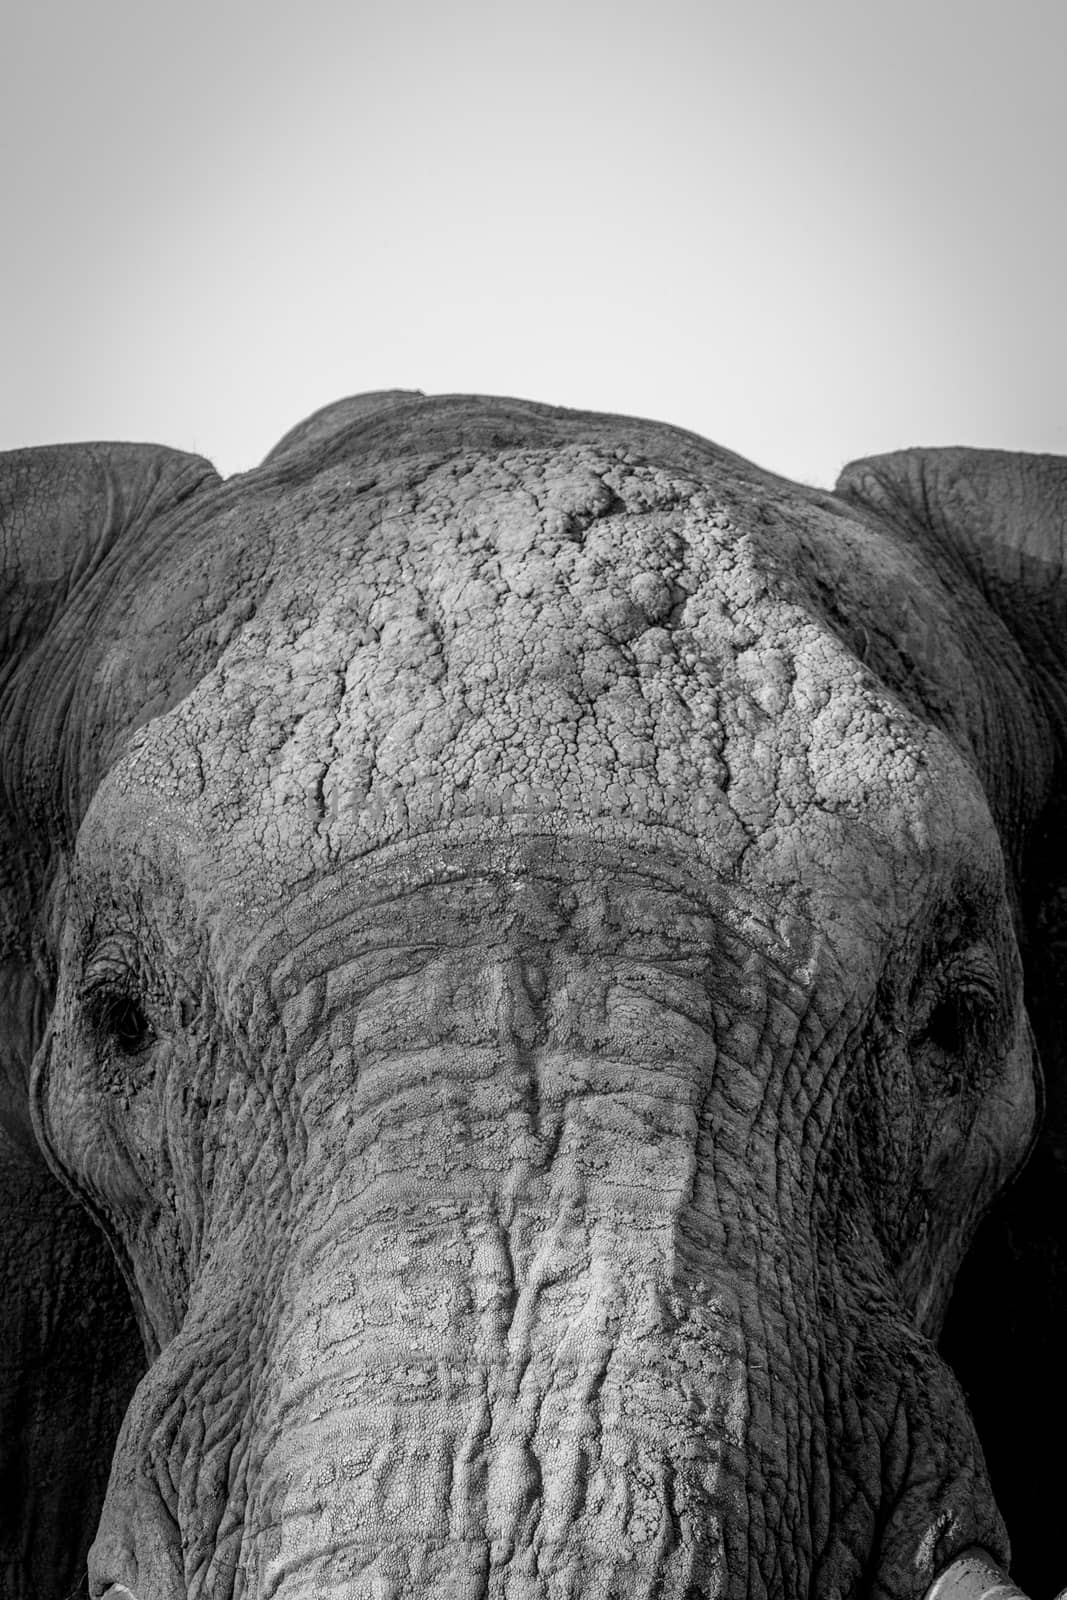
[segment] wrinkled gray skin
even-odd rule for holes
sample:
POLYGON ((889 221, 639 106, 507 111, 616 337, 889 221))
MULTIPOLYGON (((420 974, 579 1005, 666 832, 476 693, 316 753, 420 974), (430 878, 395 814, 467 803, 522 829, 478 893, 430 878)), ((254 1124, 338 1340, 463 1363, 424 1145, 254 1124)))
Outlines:
MULTIPOLYGON (((1067 466, 1056 459, 961 451, 907 453, 849 467, 835 496, 782 481, 693 436, 659 425, 506 401, 389 394, 340 403, 293 431, 259 470, 222 483, 205 461, 149 446, 67 446, 0 457, 0 689, 7 870, 3 883, 3 1366, 5 1597, 66 1594, 90 1536, 90 1594, 123 1584, 142 1600, 405 1596, 569 1600, 918 1599, 943 1564, 972 1543, 1010 1557, 963 1392, 935 1348, 952 1284, 978 1220, 1029 1152, 1042 1103, 1019 957, 1053 916, 1029 852, 1056 806, 1063 717, 1061 549, 1067 466)), ((994 1321, 979 1291, 960 1339, 994 1321)))

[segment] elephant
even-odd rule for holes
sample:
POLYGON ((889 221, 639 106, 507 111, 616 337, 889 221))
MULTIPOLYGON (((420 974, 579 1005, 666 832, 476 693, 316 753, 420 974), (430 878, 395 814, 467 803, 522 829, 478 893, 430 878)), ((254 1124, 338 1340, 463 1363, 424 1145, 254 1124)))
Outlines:
POLYGON ((59 444, 0 455, 0 830, 1 1561, 5 1600, 86 1594, 152 1600, 922 1600, 1053 1590, 1060 1490, 1038 1446, 1064 1426, 1066 1115, 1062 971, 1067 943, 1065 566, 1067 460, 969 448, 910 449, 849 464, 832 492, 787 481, 681 428, 517 400, 390 391, 337 402, 293 429, 256 469, 224 480, 199 456, 145 444, 59 444))

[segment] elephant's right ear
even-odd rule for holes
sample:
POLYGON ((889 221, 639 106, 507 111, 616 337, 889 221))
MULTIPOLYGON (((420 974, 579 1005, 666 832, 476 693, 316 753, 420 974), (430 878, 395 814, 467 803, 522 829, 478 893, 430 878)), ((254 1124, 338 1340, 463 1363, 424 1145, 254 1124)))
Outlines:
MULTIPOLYGON (((36 844, 50 848, 61 830, 74 829, 99 776, 92 755, 70 725, 72 704, 86 699, 83 665, 92 653, 95 629, 109 597, 124 596, 131 618, 136 612, 138 578, 167 539, 174 516, 191 497, 221 481, 210 463, 200 457, 152 445, 88 444, 25 449, 0 455, 0 766, 9 824, 24 833, 38 821, 36 844)), ((140 685, 118 686, 103 715, 119 724, 136 715, 137 707, 123 700, 140 693, 140 685)), ((6 909, 0 889, 0 951, 6 909)))
MULTIPOLYGON (((94 780, 93 760, 74 761, 68 756, 74 731, 68 725, 104 603, 114 592, 124 597, 131 610, 137 605, 137 576, 172 523, 171 515, 201 489, 220 482, 212 466, 202 458, 155 446, 128 444, 88 444, 25 449, 0 455, 0 838, 9 869, 0 877, 0 961, 30 957, 30 925, 39 912, 47 866, 62 839, 76 831, 86 797, 74 779, 94 780)), ((118 687, 108 708, 120 722, 137 716, 118 687)), ((0 1050, 0 1085, 11 1080, 0 1050)))
POLYGON ((160 513, 174 508, 205 484, 220 481, 212 465, 200 457, 151 445, 123 444, 83 444, 31 448, 0 454, 0 685, 93 572, 115 552, 117 546, 133 542, 160 513))
MULTIPOLYGON (((95 1531, 117 1430, 144 1361, 124 1287, 108 1247, 79 1203, 53 1178, 33 1140, 26 1099, 30 1065, 47 1026, 52 987, 41 945, 42 906, 65 837, 76 831, 81 816, 71 814, 66 752, 81 670, 92 649, 94 616, 115 575, 136 598, 136 576, 147 549, 190 497, 219 480, 208 462, 153 446, 92 444, 22 450, 0 455, 0 1591, 55 1599, 82 1590, 86 1551, 95 1531)), ((131 714, 119 691, 114 709, 121 718, 131 714)))

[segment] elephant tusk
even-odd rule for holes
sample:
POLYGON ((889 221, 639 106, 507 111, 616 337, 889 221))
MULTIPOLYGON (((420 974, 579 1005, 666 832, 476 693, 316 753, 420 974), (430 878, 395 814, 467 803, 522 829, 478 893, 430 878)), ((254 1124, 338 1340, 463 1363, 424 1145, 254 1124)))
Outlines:
POLYGON ((112 1584, 102 1595, 101 1600, 111 1600, 111 1597, 116 1597, 116 1600, 137 1600, 137 1596, 126 1586, 121 1584, 112 1584))
POLYGON ((988 1553, 977 1546, 962 1551, 935 1579, 926 1592, 923 1600, 1028 1600, 1025 1595, 988 1553))

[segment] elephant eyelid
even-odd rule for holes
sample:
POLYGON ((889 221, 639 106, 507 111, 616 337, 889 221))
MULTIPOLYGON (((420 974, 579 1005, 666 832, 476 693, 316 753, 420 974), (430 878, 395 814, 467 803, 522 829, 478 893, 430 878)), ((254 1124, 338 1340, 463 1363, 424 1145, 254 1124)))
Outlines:
POLYGON ((110 987, 102 984, 86 996, 86 1012, 94 1032, 122 1055, 137 1055, 154 1043, 156 1036, 139 997, 128 989, 110 987))
POLYGON ((913 1048, 933 1046, 949 1053, 959 1053, 988 1033, 996 1021, 1001 1006, 1001 987, 992 954, 984 950, 968 952, 946 966, 909 1040, 913 1048))
POLYGON ((120 1054, 131 1056, 139 1054, 155 1041, 155 1033, 146 1012, 142 985, 121 948, 109 945, 96 952, 86 969, 82 990, 83 1011, 97 1039, 120 1054))
POLYGON ((992 951, 983 946, 970 949, 949 962, 945 974, 945 989, 957 995, 962 1003, 978 1009, 985 1008, 994 1011, 1000 1004, 1002 988, 1000 974, 992 951))

